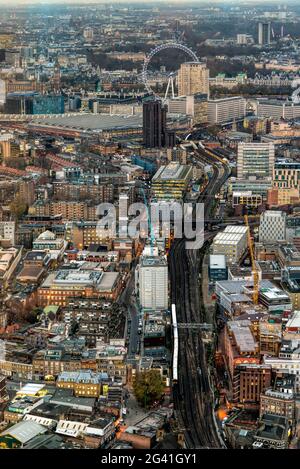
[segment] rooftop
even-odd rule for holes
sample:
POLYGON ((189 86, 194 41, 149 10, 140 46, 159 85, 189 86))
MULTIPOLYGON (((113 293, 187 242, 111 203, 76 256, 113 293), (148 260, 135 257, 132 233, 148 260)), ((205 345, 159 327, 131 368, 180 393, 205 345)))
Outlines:
POLYGON ((285 300, 289 302, 290 302, 290 298, 288 294, 284 291, 273 285, 271 285, 273 286, 268 288, 261 286, 260 291, 260 295, 270 301, 277 300, 285 300))
POLYGON ((214 245, 221 244, 225 244, 229 245, 231 244, 235 244, 243 237, 243 233, 239 233, 233 232, 232 233, 228 232, 220 232, 222 233, 218 233, 214 239, 213 243, 214 245))
POLYGON ((235 341, 241 352, 248 353, 246 352, 255 353, 257 349, 257 344, 255 341, 250 329, 251 322, 248 320, 244 320, 242 321, 229 321, 228 326, 234 336, 235 341))
POLYGON ((90 131, 97 132, 122 129, 137 128, 142 129, 142 114, 130 115, 117 115, 95 114, 79 114, 75 115, 69 114, 64 114, 66 115, 46 117, 41 120, 36 120, 30 124, 35 126, 39 125, 44 127, 46 126, 59 127, 76 131, 90 131))
POLYGON ((153 177, 151 181, 155 183, 157 182, 161 182, 169 180, 188 180, 190 175, 191 169, 191 167, 186 165, 182 165, 173 161, 166 166, 161 166, 153 177))
POLYGON ((218 268, 225 269, 226 267, 226 259, 225 255, 217 255, 211 254, 209 258, 209 262, 210 268, 218 268))
POLYGON ((33 396, 37 394, 45 388, 45 385, 43 384, 27 383, 17 392, 20 394, 24 394, 31 395, 33 396))
POLYGON ((22 444, 26 443, 36 436, 46 432, 47 428, 43 426, 32 421, 22 421, 3 431, 0 436, 9 435, 14 438, 22 444))
POLYGON ((285 437, 287 426, 287 419, 284 417, 268 414, 264 414, 261 419, 260 424, 259 422, 259 427, 256 433, 257 436, 262 438, 274 440, 281 440, 285 437))
POLYGON ((293 400, 294 398, 294 394, 292 393, 283 392, 277 391, 270 389, 269 389, 264 392, 265 397, 266 396, 271 397, 275 399, 289 400, 293 400))
POLYGON ((85 397, 77 397, 73 396, 73 392, 72 389, 56 389, 51 399, 50 398, 50 403, 57 404, 64 406, 78 408, 85 408, 90 411, 93 409, 95 402, 95 398, 85 397))
POLYGON ((286 325, 286 327, 287 329, 300 328, 300 311, 297 310, 296 312, 295 310, 292 316, 288 321, 286 325))
POLYGON ((93 373, 92 371, 88 370, 86 371, 81 371, 67 372, 67 371, 60 373, 57 380, 59 381, 68 382, 92 384, 97 384, 101 383, 102 378, 102 374, 100 373, 93 373))
POLYGON ((165 258, 166 257, 158 257, 152 256, 148 256, 146 257, 142 257, 141 262, 141 266, 144 267, 150 267, 167 266, 167 262, 165 258))

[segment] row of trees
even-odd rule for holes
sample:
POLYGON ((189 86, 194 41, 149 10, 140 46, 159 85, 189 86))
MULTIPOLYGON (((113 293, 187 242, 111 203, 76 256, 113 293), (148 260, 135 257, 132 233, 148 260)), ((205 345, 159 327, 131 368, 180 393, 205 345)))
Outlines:
POLYGON ((219 86, 211 87, 210 92, 211 98, 214 99, 229 95, 231 96, 242 95, 246 97, 249 96, 255 96, 259 95, 264 96, 290 96, 292 92, 292 88, 287 86, 288 87, 279 87, 258 85, 246 84, 243 85, 241 84, 230 89, 219 86))

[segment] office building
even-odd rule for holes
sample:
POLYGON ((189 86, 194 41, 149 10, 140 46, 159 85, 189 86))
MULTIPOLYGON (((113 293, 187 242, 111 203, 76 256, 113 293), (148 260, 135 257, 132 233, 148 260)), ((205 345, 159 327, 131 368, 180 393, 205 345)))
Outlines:
POLYGON ((273 185, 278 188, 286 189, 290 189, 294 188, 300 190, 300 162, 295 161, 291 160, 285 160, 283 161, 279 161, 275 163, 273 171, 273 185))
POLYGON ((240 259, 245 251, 247 246, 247 236, 248 228, 245 226, 240 226, 228 225, 223 232, 218 233, 215 237, 213 241, 213 254, 222 254, 226 256, 226 260, 230 263, 237 263, 240 259))
POLYGON ((64 97, 61 95, 40 95, 36 93, 32 92, 26 93, 13 93, 7 94, 6 102, 4 108, 5 113, 10 114, 42 115, 53 114, 64 114, 64 97))
POLYGON ((190 95, 192 96, 180 96, 169 99, 167 103, 169 113, 178 114, 183 114, 187 115, 194 116, 194 96, 190 95))
POLYGON ((271 23, 269 22, 259 22, 258 27, 258 44, 261 45, 266 45, 270 44, 271 40, 271 23))
POLYGON ((290 424, 294 422, 295 416, 295 395, 292 389, 268 389, 260 395, 260 415, 267 413, 274 415, 284 416, 288 419, 290 424))
POLYGON ((215 255, 211 254, 209 257, 209 277, 211 281, 227 280, 228 276, 228 270, 226 264, 226 259, 225 255, 215 255))
POLYGON ((29 114, 29 102, 31 98, 33 93, 9 93, 6 97, 6 101, 4 107, 4 113, 7 114, 29 114))
POLYGON ((39 114, 43 115, 52 114, 64 114, 64 97, 61 95, 38 95, 33 97, 31 102, 30 102, 28 114, 39 115, 39 114))
POLYGON ((274 242, 281 241, 286 239, 286 213, 280 211, 276 211, 268 210, 261 214, 260 218, 259 235, 259 242, 274 242))
POLYGON ((229 187, 230 193, 238 192, 242 192, 242 193, 251 191, 252 195, 262 196, 262 199, 265 200, 267 199, 267 193, 268 189, 272 188, 272 179, 257 179, 256 176, 251 176, 248 178, 239 179, 232 177, 230 178, 229 187))
MULTIPOLYGON (((188 150, 177 147, 178 148, 168 148, 166 152, 167 160, 171 162, 178 162, 184 165, 186 165, 187 161, 187 151, 188 150)), ((152 168, 150 166, 150 170, 151 169, 155 167, 153 165, 152 168)), ((138 163, 141 165, 142 161, 141 163, 138 163)))
POLYGON ((206 64, 198 62, 186 62, 181 64, 180 68, 178 72, 178 96, 186 96, 193 95, 197 93, 201 93, 209 95, 209 71, 207 68, 206 64))
POLYGON ((11 142, 13 138, 13 135, 11 134, 5 133, 7 134, 0 134, 0 147, 2 159, 10 158, 12 156, 11 153, 11 142))
MULTIPOLYGON (((282 340, 282 328, 281 324, 276 323, 260 322, 258 329, 259 333, 259 341, 260 351, 261 355, 278 356, 278 355, 282 340)), ((262 302, 266 299, 261 296, 262 302)), ((281 291, 279 291, 279 296, 281 295, 281 291)), ((262 294, 263 297, 263 291, 262 294)))
MULTIPOLYGON (((263 288, 261 285, 259 295, 259 302, 263 305, 270 316, 272 315, 272 320, 277 319, 281 317, 283 313, 291 312, 292 308, 291 300, 288 294, 283 290, 279 288, 273 284, 270 284, 273 286, 263 288)), ((272 339, 270 336, 269 346, 276 347, 276 334, 272 339)), ((264 342, 264 346, 268 346, 265 340, 264 342)), ((269 334, 272 334, 271 330, 269 334)), ((262 285, 262 282, 259 284, 262 285)))
POLYGON ((69 111, 78 111, 81 107, 81 98, 78 96, 70 96, 68 99, 68 105, 69 111))
POLYGON ((240 45, 250 45, 254 43, 253 37, 251 35, 245 34, 237 34, 237 44, 240 45))
MULTIPOLYGON (((224 356, 225 356, 231 378, 233 379, 235 368, 242 364, 259 364, 259 357, 258 359, 259 348, 251 329, 251 321, 247 319, 241 320, 228 321, 224 331, 224 341, 223 345, 224 349, 224 356)), ((248 378, 247 374, 245 378, 248 378)))
POLYGON ((269 207, 273 207, 291 204, 295 204, 299 202, 299 189, 297 188, 286 188, 273 187, 273 188, 268 190, 267 199, 267 203, 269 207))
POLYGON ((246 100, 242 97, 236 96, 238 97, 233 97, 223 98, 212 100, 208 100, 208 124, 222 124, 231 123, 237 120, 242 120, 246 115, 246 100))
POLYGON ((175 132, 167 130, 166 123, 166 118, 167 108, 163 106, 160 100, 152 100, 154 101, 145 102, 143 105, 143 143, 146 148, 153 148, 170 147, 174 146, 175 142, 175 132))
POLYGON ((65 240, 61 238, 56 237, 55 233, 49 231, 45 231, 38 236, 33 242, 32 247, 33 245, 33 250, 38 251, 45 251, 49 253, 52 259, 57 259, 61 258, 63 254, 67 244, 65 240))
POLYGON ((267 118, 280 119, 282 118, 288 120, 295 119, 300 117, 300 104, 294 103, 291 101, 271 99, 258 99, 257 110, 257 116, 260 118, 267 118))
POLYGON ((273 371, 277 373, 287 373, 291 374, 295 376, 295 392, 298 393, 300 392, 300 357, 298 352, 297 354, 297 349, 295 350, 290 349, 286 355, 281 352, 279 357, 274 357, 264 356, 263 362, 271 366, 273 371))
POLYGON ((233 402, 245 406, 257 406, 260 401, 260 396, 271 384, 271 368, 269 365, 249 364, 240 364, 234 368, 233 383, 233 402))
POLYGON ((80 370, 78 371, 65 371, 59 374, 56 383, 56 387, 59 389, 72 389, 75 396, 78 397, 94 397, 98 398, 100 396, 102 388, 101 379, 101 373, 96 373, 90 370, 80 370))
POLYGON ((188 165, 182 165, 176 162, 171 162, 166 166, 162 165, 155 174, 152 179, 152 190, 153 198, 157 200, 175 200, 177 199, 182 200, 184 194, 192 177, 192 167, 188 165))
POLYGON ((251 176, 255 176, 258 178, 263 178, 272 177, 275 158, 274 143, 244 143, 242 142, 238 144, 237 169, 237 175, 238 179, 248 178, 251 176))
POLYGON ((120 291, 121 285, 121 275, 117 272, 105 272, 98 270, 93 270, 89 267, 85 268, 81 268, 55 271, 49 274, 38 290, 38 302, 40 306, 55 305, 62 306, 66 306, 68 298, 83 298, 81 297, 116 299, 120 291))
POLYGON ((249 191, 236 191, 232 192, 232 207, 235 207, 239 205, 251 207, 257 207, 263 203, 263 199, 261 195, 259 194, 253 194, 251 190, 249 191))
POLYGON ((166 110, 162 106, 161 101, 155 100, 143 104, 143 143, 146 148, 162 148, 162 133, 165 128, 166 122, 166 110))
POLYGON ((79 249, 83 249, 87 248, 91 244, 107 244, 111 245, 111 238, 113 234, 112 232, 109 240, 110 230, 100 230, 97 221, 76 221, 74 222, 70 222, 66 224, 66 239, 71 242, 75 248, 79 249))
POLYGON ((2 221, 4 222, 0 222, 0 245, 2 240, 7 242, 7 241, 12 245, 16 244, 15 243, 15 222, 13 221, 2 221))
POLYGON ((140 264, 137 269, 136 274, 137 275, 136 280, 138 284, 139 298, 141 307, 153 310, 164 310, 168 308, 168 265, 167 260, 163 257, 158 257, 150 256, 148 257, 143 257, 140 264))
POLYGON ((194 95, 194 118, 193 120, 194 124, 203 124, 208 122, 208 99, 206 94, 205 94, 198 93, 194 95))

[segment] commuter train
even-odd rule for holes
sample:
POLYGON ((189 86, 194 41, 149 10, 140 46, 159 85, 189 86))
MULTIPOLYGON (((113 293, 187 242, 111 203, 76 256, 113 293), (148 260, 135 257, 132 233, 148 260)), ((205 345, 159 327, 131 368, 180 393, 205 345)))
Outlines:
POLYGON ((172 372, 172 379, 173 385, 178 383, 178 330, 177 323, 176 308, 175 304, 172 304, 172 308, 171 310, 172 314, 173 344, 173 351, 172 372))
POLYGON ((205 147, 204 147, 207 154, 208 154, 219 161, 220 163, 224 165, 224 164, 228 164, 228 159, 224 157, 218 156, 216 153, 205 147))

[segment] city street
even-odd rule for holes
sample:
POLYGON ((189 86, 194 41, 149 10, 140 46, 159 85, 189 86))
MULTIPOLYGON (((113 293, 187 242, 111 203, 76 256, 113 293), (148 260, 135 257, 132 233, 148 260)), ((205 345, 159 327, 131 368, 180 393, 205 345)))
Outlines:
POLYGON ((125 416, 123 416, 124 421, 127 426, 131 426, 134 425, 147 416, 148 412, 139 406, 137 402, 133 393, 134 392, 129 392, 129 397, 126 402, 126 406, 127 412, 125 416))
POLYGON ((135 278, 134 273, 136 265, 136 262, 134 262, 131 271, 129 275, 129 279, 120 297, 119 302, 125 306, 127 310, 128 314, 128 322, 130 325, 130 331, 128 345, 128 360, 133 359, 138 351, 140 337, 138 333, 139 314, 139 310, 137 305, 136 296, 134 295, 135 283, 135 278))

